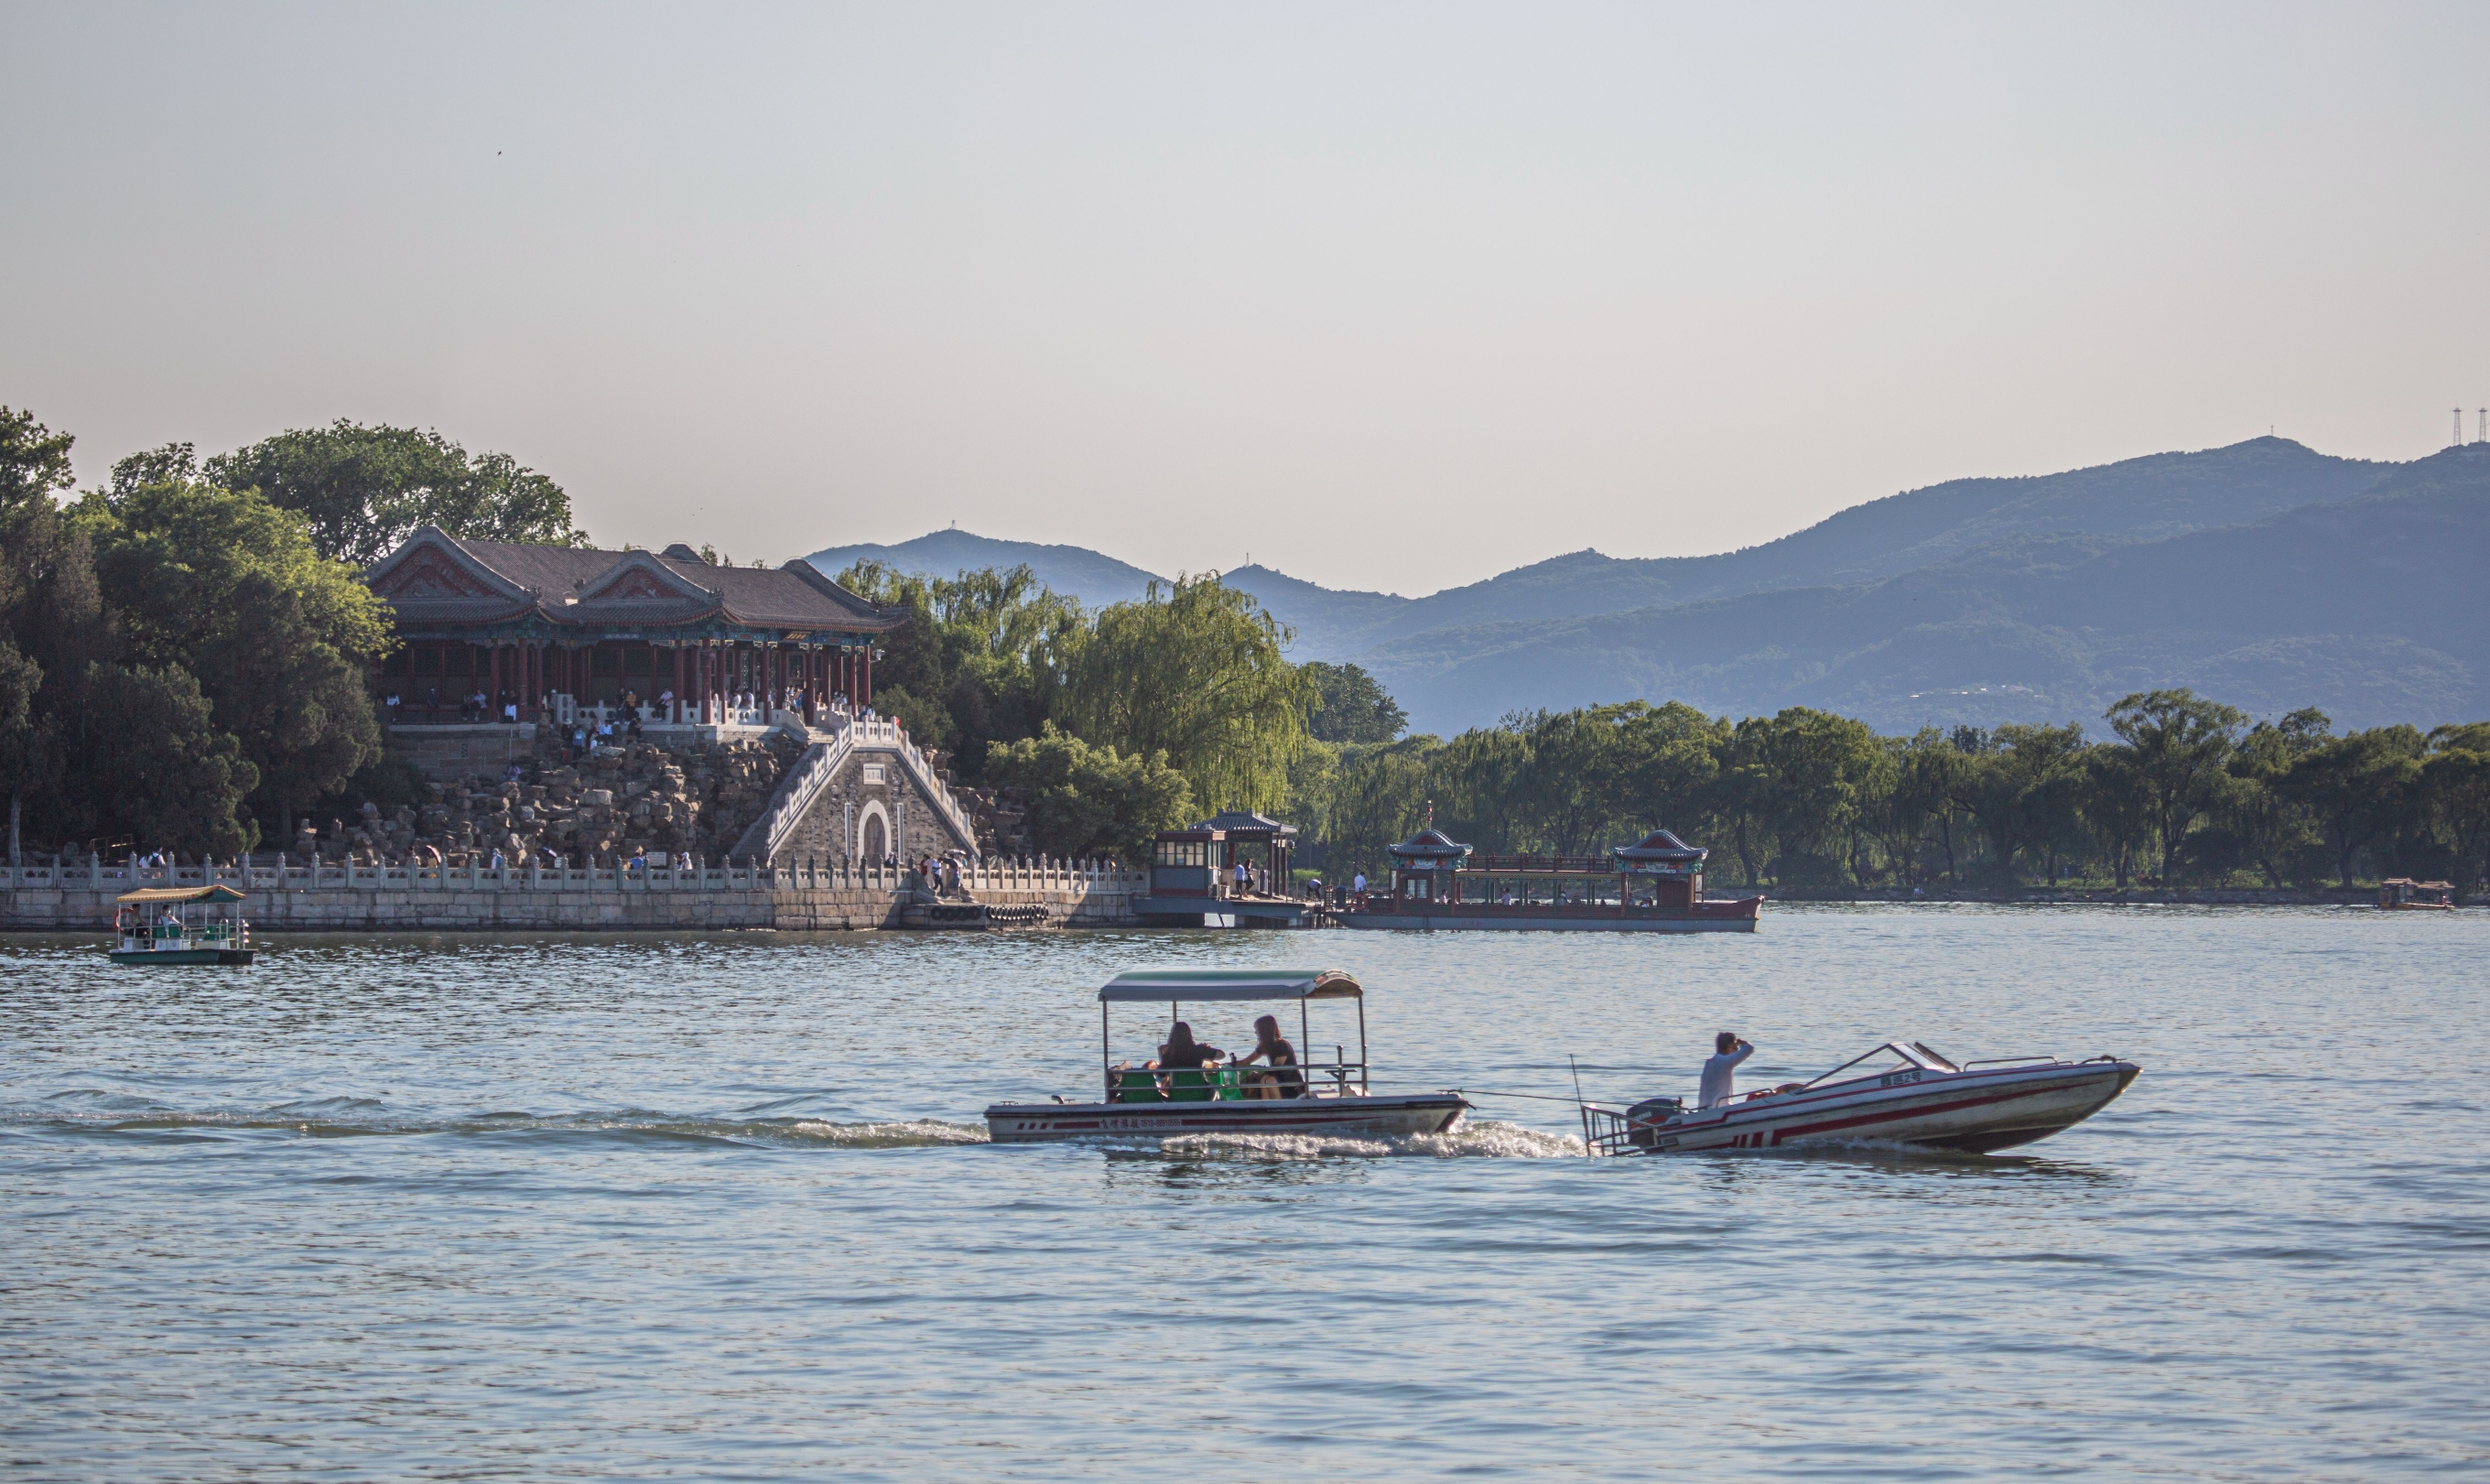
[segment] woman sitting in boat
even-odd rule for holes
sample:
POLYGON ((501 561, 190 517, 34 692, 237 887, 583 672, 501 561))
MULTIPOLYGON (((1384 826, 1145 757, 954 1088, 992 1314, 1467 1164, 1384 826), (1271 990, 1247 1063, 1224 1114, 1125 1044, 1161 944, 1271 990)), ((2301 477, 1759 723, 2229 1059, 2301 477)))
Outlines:
POLYGON ((1244 1080, 1248 1097, 1259 1099, 1294 1098, 1304 1096, 1304 1084, 1293 1046, 1282 1036, 1276 1017, 1267 1014, 1257 1018, 1255 1026, 1258 1041, 1255 1051, 1235 1060, 1232 1064, 1242 1066, 1262 1060, 1270 1069, 1247 1074, 1244 1080))
POLYGON ((1173 1024, 1169 1041, 1160 1047, 1158 1060, 1150 1063, 1152 1069, 1198 1069, 1218 1063, 1228 1056, 1222 1049, 1196 1041, 1189 1023, 1179 1020, 1173 1024))

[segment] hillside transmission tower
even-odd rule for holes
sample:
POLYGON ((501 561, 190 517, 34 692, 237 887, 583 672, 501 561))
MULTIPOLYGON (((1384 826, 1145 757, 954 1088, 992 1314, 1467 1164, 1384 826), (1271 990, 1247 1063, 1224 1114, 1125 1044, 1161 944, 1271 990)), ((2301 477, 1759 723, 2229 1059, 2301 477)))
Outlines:
POLYGON ((2463 443, 2461 423, 2461 410, 2459 406, 2453 410, 2453 436, 2451 446, 2459 446, 2463 443))
POLYGON ((2476 409, 2476 442, 2490 443, 2490 408, 2476 409))

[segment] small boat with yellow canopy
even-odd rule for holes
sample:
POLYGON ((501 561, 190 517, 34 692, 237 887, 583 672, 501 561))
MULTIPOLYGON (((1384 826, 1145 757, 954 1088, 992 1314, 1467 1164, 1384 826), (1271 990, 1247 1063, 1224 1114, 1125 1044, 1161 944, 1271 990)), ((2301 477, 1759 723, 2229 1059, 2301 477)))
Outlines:
POLYGON ((249 942, 248 924, 240 914, 246 893, 229 886, 140 888, 118 896, 111 959, 114 963, 160 966, 249 966, 256 954, 249 942))

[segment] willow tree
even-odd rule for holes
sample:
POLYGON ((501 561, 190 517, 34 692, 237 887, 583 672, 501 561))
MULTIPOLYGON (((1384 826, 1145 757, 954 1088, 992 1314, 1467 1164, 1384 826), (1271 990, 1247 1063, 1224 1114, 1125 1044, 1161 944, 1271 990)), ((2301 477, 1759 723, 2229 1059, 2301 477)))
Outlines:
POLYGON ((1306 742, 1312 683, 1283 653, 1294 637, 1250 596, 1222 585, 1215 572, 1164 585, 1153 582, 1140 599, 1100 610, 1089 632, 1072 648, 1056 712, 1066 729, 1090 742, 1144 756, 1160 752, 1191 781, 1197 799, 1210 807, 1276 808, 1286 797, 1289 766, 1306 742))
POLYGON ((1325 876, 1337 883, 1346 883, 1356 870, 1380 879, 1389 869, 1388 847, 1410 836, 1425 820, 1433 783, 1433 766, 1441 751, 1437 739, 1424 734, 1387 743, 1355 745, 1346 750, 1333 778, 1320 825, 1326 853, 1325 876))

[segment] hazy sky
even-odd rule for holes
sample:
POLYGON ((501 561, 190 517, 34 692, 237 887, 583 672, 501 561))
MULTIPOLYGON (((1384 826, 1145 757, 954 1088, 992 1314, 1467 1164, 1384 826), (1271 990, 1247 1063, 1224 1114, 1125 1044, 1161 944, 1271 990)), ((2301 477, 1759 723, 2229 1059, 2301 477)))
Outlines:
POLYGON ((2490 6, 1958 7, 990 5, 0 6, 1 399, 76 434, 83 480, 131 450, 185 438, 211 451, 335 417, 426 425, 549 472, 606 543, 709 539, 741 558, 913 536, 952 521, 988 535, 1091 545, 1164 572, 1261 562, 1326 584, 1423 593, 1585 545, 1624 557, 1705 552, 1765 540, 1862 500, 1964 474, 2029 474, 2279 431, 2332 453, 2408 459, 2447 442, 2450 407, 2490 404, 2490 6))

